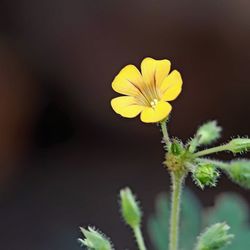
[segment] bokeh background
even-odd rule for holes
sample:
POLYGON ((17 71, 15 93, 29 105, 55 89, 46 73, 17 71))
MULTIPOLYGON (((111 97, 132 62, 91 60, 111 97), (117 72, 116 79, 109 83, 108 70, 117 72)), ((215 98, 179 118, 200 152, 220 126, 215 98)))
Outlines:
MULTIPOLYGON (((172 135, 187 139, 195 132, 196 127, 206 120, 217 119, 224 128, 223 140, 229 139, 231 135, 250 135, 250 101, 249 97, 250 89, 249 71, 250 57, 250 2, 246 0, 232 0, 206 1, 188 0, 178 1, 156 0, 99 1, 95 0, 39 0, 1 0, 0 5, 0 223, 0 244, 2 249, 11 250, 68 250, 81 249, 76 241, 80 235, 78 226, 95 225, 111 237, 118 249, 135 249, 129 229, 122 224, 118 209, 118 193, 120 188, 129 185, 138 195, 143 204, 145 222, 154 208, 154 198, 158 193, 169 189, 169 177, 162 165, 163 153, 159 129, 154 125, 144 125, 137 119, 122 119, 110 109, 110 99, 116 96, 110 85, 113 78, 124 65, 131 63, 138 66, 144 57, 149 56, 159 59, 171 59, 173 67, 181 71, 184 81, 183 93, 173 104, 170 129, 172 135)), ((201 191, 192 184, 189 177, 187 184, 200 198, 205 206, 212 206, 217 194, 226 191, 240 192, 250 202, 249 192, 241 189, 224 178, 219 183, 218 188, 201 191)), ((230 158, 228 154, 219 154, 221 158, 230 158)))

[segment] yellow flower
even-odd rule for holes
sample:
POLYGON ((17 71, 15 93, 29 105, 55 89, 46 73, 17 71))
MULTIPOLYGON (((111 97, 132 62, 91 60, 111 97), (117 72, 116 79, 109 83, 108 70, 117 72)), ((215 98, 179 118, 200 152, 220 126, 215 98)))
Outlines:
POLYGON ((172 108, 172 107, 168 102, 177 98, 181 91, 182 87, 182 79, 180 74, 177 70, 173 70, 169 75, 171 64, 169 60, 156 60, 148 57, 143 60, 141 64, 141 72, 133 65, 128 65, 123 68, 115 78, 112 83, 112 88, 117 92, 124 95, 111 100, 111 105, 115 112, 126 118, 133 118, 140 114, 141 120, 146 123, 155 123, 164 120, 169 114, 172 108))

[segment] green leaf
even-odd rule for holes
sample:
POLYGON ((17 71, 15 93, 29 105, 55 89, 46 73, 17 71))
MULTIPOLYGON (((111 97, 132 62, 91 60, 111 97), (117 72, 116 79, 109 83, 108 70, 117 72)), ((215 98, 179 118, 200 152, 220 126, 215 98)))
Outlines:
POLYGON ((149 218, 148 223, 148 228, 149 234, 154 245, 156 250, 167 250, 168 248, 169 223, 169 213, 170 209, 169 197, 165 193, 159 194, 156 199, 155 208, 156 209, 155 214, 154 214, 149 218))
POLYGON ((200 202, 197 198, 191 191, 187 190, 186 190, 183 195, 183 202, 181 205, 181 215, 180 236, 180 249, 186 250, 194 248, 193 247, 194 243, 196 240, 197 236, 200 232, 201 225, 202 221, 201 220, 202 215, 201 217, 202 208, 200 202))
MULTIPOLYGON (((200 203, 192 193, 186 190, 183 194, 183 201, 181 209, 181 214, 180 237, 180 249, 186 250, 191 249, 194 244, 196 237, 200 230, 201 224, 201 207, 200 203)), ((148 230, 152 241, 154 245, 156 250, 168 250, 168 240, 169 224, 170 202, 169 198, 166 194, 162 194, 157 197, 156 204, 156 209, 155 214, 150 217, 148 223, 148 230)))

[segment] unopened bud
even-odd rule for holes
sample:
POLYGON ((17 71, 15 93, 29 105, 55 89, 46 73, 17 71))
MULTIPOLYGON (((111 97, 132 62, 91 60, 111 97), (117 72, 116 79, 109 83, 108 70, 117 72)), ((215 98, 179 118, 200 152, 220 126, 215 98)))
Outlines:
POLYGON ((199 236, 197 245, 196 246, 195 250, 218 250, 231 243, 232 238, 234 237, 233 235, 228 233, 228 232, 230 228, 226 223, 216 223, 208 228, 199 236))
POLYGON ((228 150, 234 153, 242 153, 247 151, 250 150, 250 139, 248 138, 235 138, 237 139, 233 139, 227 144, 228 146, 228 150))
POLYGON ((215 186, 217 181, 217 179, 219 176, 219 174, 214 165, 209 163, 200 163, 195 169, 193 173, 193 178, 195 182, 199 187, 203 189, 206 186, 215 186))
POLYGON ((232 181, 238 184, 243 187, 248 188, 250 188, 250 161, 248 160, 234 160, 236 161, 232 161, 227 167, 228 168, 224 168, 225 172, 229 175, 232 181))
POLYGON ((140 225, 141 221, 141 217, 142 217, 140 208, 134 196, 129 188, 125 188, 120 191, 121 206, 121 210, 122 216, 125 221, 129 226, 133 228, 140 225))
POLYGON ((210 144, 218 139, 220 136, 222 128, 221 127, 217 125, 217 121, 211 121, 202 125, 198 130, 196 134, 196 136, 198 139, 198 143, 201 145, 205 145, 210 144))
POLYGON ((177 141, 179 140, 174 140, 172 144, 171 145, 171 152, 172 154, 177 156, 182 154, 184 150, 182 143, 183 142, 177 141))
POLYGON ((113 250, 112 244, 111 244, 109 240, 105 235, 90 227, 87 228, 89 229, 80 228, 81 231, 85 238, 83 239, 78 239, 82 246, 86 246, 88 249, 99 250, 113 250))

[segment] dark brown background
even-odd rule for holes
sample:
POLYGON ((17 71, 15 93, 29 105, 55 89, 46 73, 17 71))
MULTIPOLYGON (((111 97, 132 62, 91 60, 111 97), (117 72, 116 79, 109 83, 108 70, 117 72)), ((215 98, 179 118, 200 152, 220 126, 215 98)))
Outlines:
MULTIPOLYGON (((142 1, 50 0, 38 1, 34 0, 10 1, 2 0, 0 8, 0 162, 0 247, 7 250, 68 250, 79 249, 76 239, 79 235, 78 226, 95 225, 111 236, 118 249, 135 248, 130 232, 123 224, 120 218, 117 201, 119 188, 130 185, 143 203, 145 221, 153 209, 154 198, 157 193, 169 189, 169 177, 162 166, 163 156, 160 133, 156 126, 143 124, 137 119, 128 120, 120 118, 110 108, 110 99, 116 95, 111 89, 111 81, 120 68, 129 63, 138 65, 144 57, 149 56, 159 59, 171 59, 173 67, 181 71, 184 81, 184 88, 180 97, 173 103, 174 109, 171 117, 170 130, 173 135, 187 139, 192 136, 197 126, 206 120, 217 119, 224 128, 223 140, 229 139, 231 135, 250 135, 249 63, 250 25, 250 2, 246 0, 222 0, 198 1, 194 0, 172 1, 162 0, 142 1)), ((223 178, 216 189, 198 190, 188 178, 187 184, 201 199, 205 206, 212 205, 216 194, 225 191, 238 191, 249 201, 249 194, 223 178)), ((226 154, 217 157, 231 158, 226 154)))

